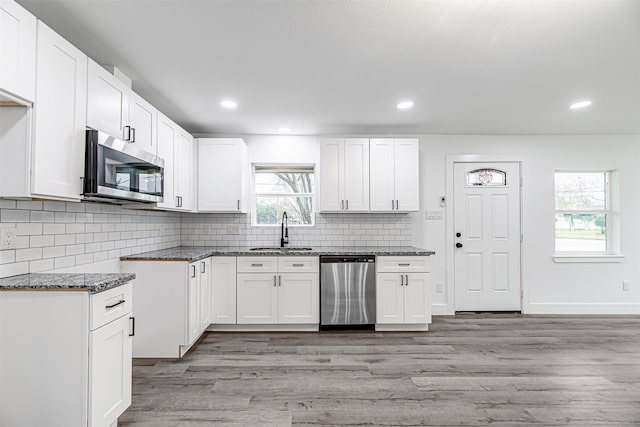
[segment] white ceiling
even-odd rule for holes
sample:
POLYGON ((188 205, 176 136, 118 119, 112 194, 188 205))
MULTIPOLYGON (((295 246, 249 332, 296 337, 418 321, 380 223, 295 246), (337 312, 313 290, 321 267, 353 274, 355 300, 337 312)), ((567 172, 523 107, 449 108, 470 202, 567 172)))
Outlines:
POLYGON ((267 1, 17 0, 29 10, 101 64, 116 65, 134 80, 134 90, 193 133, 247 134, 274 134, 280 126, 290 126, 295 134, 416 134, 420 133, 495 134, 640 133, 640 0, 471 0, 267 1), (593 106, 576 112, 568 109, 570 102, 586 98, 593 99, 593 106), (235 99, 239 105, 235 111, 224 110, 218 103, 224 98, 235 99), (414 109, 400 112, 394 106, 402 99, 415 100, 414 109))

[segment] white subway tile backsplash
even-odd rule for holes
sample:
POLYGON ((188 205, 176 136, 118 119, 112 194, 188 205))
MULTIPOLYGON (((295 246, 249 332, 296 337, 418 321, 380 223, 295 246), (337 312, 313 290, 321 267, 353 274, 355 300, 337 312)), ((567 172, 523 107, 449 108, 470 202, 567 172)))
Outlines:
POLYGON ((23 222, 29 222, 30 215, 30 211, 26 210, 8 209, 0 209, 0 222, 4 223, 7 222, 16 222, 14 223, 23 222))

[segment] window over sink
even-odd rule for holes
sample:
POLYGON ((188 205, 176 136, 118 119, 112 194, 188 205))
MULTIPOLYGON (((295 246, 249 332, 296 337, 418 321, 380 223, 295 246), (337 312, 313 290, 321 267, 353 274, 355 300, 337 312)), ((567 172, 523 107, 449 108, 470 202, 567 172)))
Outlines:
POLYGON ((280 225, 282 220, 283 212, 287 213, 289 226, 313 226, 315 219, 315 175, 314 166, 310 165, 303 166, 281 165, 253 165, 254 199, 252 217, 252 225, 265 226, 280 225))

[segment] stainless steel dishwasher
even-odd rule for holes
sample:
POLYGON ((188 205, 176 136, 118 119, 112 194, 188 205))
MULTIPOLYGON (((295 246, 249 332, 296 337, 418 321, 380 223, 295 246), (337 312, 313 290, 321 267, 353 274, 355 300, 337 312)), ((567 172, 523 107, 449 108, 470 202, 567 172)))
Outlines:
POLYGON ((375 256, 320 256, 321 265, 320 274, 320 309, 321 317, 320 330, 343 329, 371 329, 375 328, 376 308, 375 281, 375 256))

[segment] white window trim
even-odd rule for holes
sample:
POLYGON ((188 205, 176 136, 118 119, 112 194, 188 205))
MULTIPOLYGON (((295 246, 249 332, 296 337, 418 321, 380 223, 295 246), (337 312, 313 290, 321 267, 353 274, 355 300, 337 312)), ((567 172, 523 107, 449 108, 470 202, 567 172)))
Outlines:
MULTIPOLYGON (((619 251, 618 240, 615 235, 618 224, 613 224, 617 215, 614 208, 617 204, 612 196, 613 186, 612 182, 616 179, 617 171, 613 170, 554 170, 554 183, 556 173, 604 173, 606 182, 605 185, 605 205, 606 209, 598 210, 556 210, 554 201, 554 219, 557 214, 605 214, 607 218, 606 245, 606 252, 586 251, 555 251, 552 258, 555 263, 620 263, 625 258, 619 251)), ((554 248, 555 246, 555 235, 554 237, 554 248)))
POLYGON ((315 164, 279 164, 257 163, 252 165, 251 169, 252 173, 251 186, 250 190, 251 196, 251 227, 266 228, 270 228, 281 227, 281 224, 258 224, 256 212, 256 200, 258 196, 271 196, 296 197, 301 196, 312 197, 311 224, 293 224, 289 223, 287 227, 296 228, 315 227, 317 191, 317 169, 315 164), (255 188, 255 179, 256 169, 261 167, 286 170, 301 168, 309 168, 313 170, 313 193, 290 193, 290 195, 281 193, 272 193, 264 192, 256 193, 255 188))

